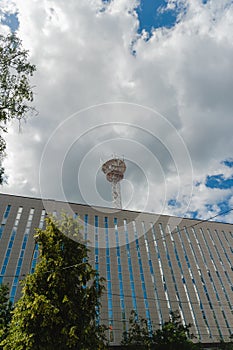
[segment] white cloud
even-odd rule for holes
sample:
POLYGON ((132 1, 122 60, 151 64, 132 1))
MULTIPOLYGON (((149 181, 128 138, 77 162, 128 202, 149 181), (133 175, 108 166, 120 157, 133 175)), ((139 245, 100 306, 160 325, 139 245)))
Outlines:
MULTIPOLYGON (((29 120, 23 127, 23 134, 18 135, 16 126, 8 137, 8 157, 5 164, 9 178, 9 185, 3 187, 3 191, 33 196, 40 195, 39 167, 45 145, 52 136, 43 165, 43 195, 55 198, 64 198, 78 202, 82 200, 78 185, 78 172, 84 158, 89 160, 89 172, 84 180, 84 189, 93 204, 102 204, 101 199, 91 194, 96 178, 102 196, 107 198, 108 185, 97 171, 100 157, 106 159, 114 153, 123 154, 128 161, 126 176, 129 182, 127 196, 135 189, 129 208, 145 208, 156 211, 162 210, 165 199, 178 198, 182 208, 173 209, 173 213, 185 214, 190 197, 192 181, 213 173, 223 160, 232 156, 233 142, 232 135, 233 45, 232 41, 233 23, 233 6, 224 0, 216 2, 210 1, 205 5, 197 0, 190 3, 186 15, 171 29, 156 29, 148 42, 137 34, 138 19, 134 11, 137 2, 132 0, 112 1, 101 11, 104 6, 100 0, 70 0, 42 1, 18 0, 19 35, 22 39, 25 47, 30 50, 31 60, 38 67, 32 83, 36 85, 35 105, 39 112, 39 116, 29 120), (183 146, 178 135, 167 122, 152 110, 158 111, 174 126, 185 142, 183 146), (146 178, 150 179, 150 197, 146 200, 146 178), (187 152, 189 150, 193 166, 193 179, 187 152), (142 164, 143 172, 129 162, 142 164), (99 105, 113 101, 124 103, 99 105), (129 123, 124 128, 118 127, 120 123, 129 123), (132 42, 137 55, 132 55, 132 42), (84 108, 81 113, 68 117, 84 108), (122 142, 114 141, 121 136, 122 142), (59 132, 52 135, 57 127, 59 132), (94 182, 92 187, 88 181, 94 182)), ((229 197, 229 191, 213 190, 202 186, 195 189, 190 208, 197 209, 201 215, 208 215, 205 204, 229 197)))

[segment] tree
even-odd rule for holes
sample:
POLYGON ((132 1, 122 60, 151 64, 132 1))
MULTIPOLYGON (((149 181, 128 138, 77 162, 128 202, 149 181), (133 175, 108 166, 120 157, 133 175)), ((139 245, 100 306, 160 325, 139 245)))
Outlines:
POLYGON ((233 340, 233 336, 232 334, 229 338, 229 341, 227 342, 225 342, 223 338, 220 339, 220 343, 219 348, 221 350, 233 350, 233 345, 232 338, 233 340))
MULTIPOLYGON (((8 296, 9 290, 7 285, 5 285, 1 284, 0 287, 0 342, 4 339, 5 339, 8 333, 8 330, 9 324, 11 320, 11 312, 13 308, 8 296)), ((1 347, 0 345, 0 349, 2 349, 1 347)))
POLYGON ((66 216, 59 222, 47 217, 45 230, 37 230, 36 238, 40 248, 40 260, 33 274, 27 276, 23 283, 22 296, 16 304, 7 338, 3 342, 4 350, 10 349, 15 350, 35 350, 94 349, 105 349, 104 326, 99 325, 96 321, 100 304, 99 299, 103 289, 102 280, 87 261, 88 250, 81 240, 78 221, 66 216))
POLYGON ((146 319, 145 319, 140 316, 138 316, 135 310, 132 310, 131 313, 129 320, 129 329, 123 333, 123 338, 121 344, 130 348, 131 349, 138 349, 139 346, 143 347, 143 349, 152 349, 153 347, 153 337, 151 333, 148 328, 148 324, 146 319))
POLYGON ((133 311, 129 320, 129 330, 123 334, 122 345, 131 349, 137 349, 141 347, 143 349, 166 350, 174 350, 178 349, 181 350, 198 349, 200 348, 191 341, 192 335, 190 334, 190 330, 191 324, 183 325, 180 320, 180 317, 177 312, 171 313, 170 320, 162 325, 162 328, 155 331, 148 329, 148 322, 144 319, 139 316, 133 311))
MULTIPOLYGON (((0 130, 1 134, 7 131, 7 123, 12 119, 16 119, 20 121, 26 117, 29 111, 34 111, 34 108, 30 104, 33 100, 33 94, 32 87, 29 80, 30 76, 32 76, 35 70, 35 65, 29 63, 28 58, 28 50, 23 49, 21 40, 17 37, 15 33, 6 36, 0 35, 0 130)), ((2 135, 0 135, 0 183, 2 183, 4 178, 4 169, 1 165, 5 154, 6 144, 2 135)))
POLYGON ((191 324, 183 325, 180 319, 178 312, 172 312, 170 316, 170 320, 164 323, 161 329, 156 330, 154 337, 154 342, 159 346, 155 349, 162 350, 173 350, 178 349, 180 350, 197 349, 197 347, 191 340, 193 336, 190 331, 191 324))

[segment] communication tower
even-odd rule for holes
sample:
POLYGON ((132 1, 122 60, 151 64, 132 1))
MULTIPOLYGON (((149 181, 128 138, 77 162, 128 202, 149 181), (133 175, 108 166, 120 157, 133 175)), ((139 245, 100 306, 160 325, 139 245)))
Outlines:
POLYGON ((106 175, 106 179, 111 183, 112 187, 112 196, 113 204, 115 208, 122 209, 121 193, 120 186, 120 182, 123 178, 126 170, 126 165, 124 161, 118 158, 114 158, 105 162, 102 166, 102 170, 105 175, 106 175))

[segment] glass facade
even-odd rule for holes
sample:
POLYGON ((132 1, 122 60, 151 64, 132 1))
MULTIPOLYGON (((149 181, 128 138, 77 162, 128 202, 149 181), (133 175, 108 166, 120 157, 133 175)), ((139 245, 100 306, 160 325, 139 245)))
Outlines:
MULTIPOLYGON (((233 232, 232 225, 194 220, 175 218, 163 215, 157 216, 153 214, 127 211, 115 211, 111 209, 101 209, 72 203, 69 215, 79 214, 83 221, 81 230, 90 254, 89 262, 97 272, 97 289, 99 282, 98 276, 105 278, 105 288, 100 301, 102 306, 96 310, 97 314, 96 324, 104 323, 108 328, 106 333, 111 344, 119 346, 123 331, 128 329, 128 321, 132 308, 139 315, 147 319, 149 330, 156 329, 169 319, 170 312, 178 310, 184 324, 192 324, 191 332, 202 342, 217 342, 221 337, 226 341, 233 332, 233 305, 232 301, 233 285, 233 232)), ((19 281, 24 278, 25 274, 34 272, 39 253, 38 246, 33 237, 35 227, 43 228, 46 212, 57 213, 59 218, 63 203, 54 201, 45 201, 49 208, 44 209, 44 203, 37 199, 12 196, 0 194, 1 215, 0 220, 1 253, 0 258, 0 283, 9 283, 11 300, 16 301, 20 294, 19 281)))

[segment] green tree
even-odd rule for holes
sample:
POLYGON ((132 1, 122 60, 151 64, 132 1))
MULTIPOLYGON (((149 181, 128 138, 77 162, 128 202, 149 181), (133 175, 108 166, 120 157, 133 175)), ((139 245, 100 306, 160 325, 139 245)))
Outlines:
POLYGON ((104 326, 99 325, 96 321, 100 304, 99 299, 103 289, 102 280, 87 261, 88 250, 81 240, 78 221, 65 215, 59 222, 47 217, 45 230, 37 230, 36 238, 40 248, 40 260, 33 274, 27 276, 23 283, 22 296, 15 306, 8 336, 3 342, 3 350, 32 350, 97 349, 105 349, 104 326))
POLYGON ((232 341, 233 337, 232 335, 229 337, 229 341, 225 342, 224 339, 221 338, 220 341, 219 349, 224 350, 233 350, 233 343, 232 341))
POLYGON ((155 331, 149 329, 147 320, 137 316, 136 312, 132 310, 131 316, 129 320, 129 330, 123 333, 123 337, 122 344, 126 347, 132 349, 139 349, 170 350, 174 350, 178 349, 180 350, 199 349, 199 346, 195 344, 191 341, 192 336, 190 333, 190 329, 191 325, 184 325, 181 323, 179 314, 176 312, 170 314, 170 320, 162 325, 162 328, 155 331))
MULTIPOLYGON (((8 333, 8 330, 9 324, 11 320, 11 312, 13 308, 8 296, 9 290, 7 285, 5 285, 1 284, 0 287, 0 342, 5 339, 8 333)), ((1 345, 0 348, 1 349, 2 349, 1 345)))
POLYGON ((35 65, 29 63, 28 58, 28 50, 23 49, 21 40, 14 33, 6 36, 0 35, 0 166, 1 166, 0 173, 0 183, 2 183, 4 178, 4 169, 1 165, 3 159, 5 155, 6 144, 3 136, 3 133, 7 132, 7 123, 12 119, 16 119, 20 121, 26 117, 29 111, 34 111, 34 108, 30 104, 33 100, 33 94, 32 87, 30 84, 30 78, 35 70, 35 65))
POLYGON ((190 332, 191 324, 183 325, 180 319, 178 312, 172 312, 170 316, 170 320, 164 323, 161 329, 156 330, 153 337, 154 338, 154 342, 158 345, 156 349, 161 350, 173 350, 177 349, 181 350, 196 349, 200 347, 196 345, 190 340, 194 337, 190 332))
POLYGON ((153 334, 149 331, 148 324, 147 320, 143 318, 140 316, 138 316, 134 309, 133 311, 132 309, 131 314, 129 320, 129 329, 123 333, 123 338, 121 343, 122 345, 130 348, 131 349, 135 349, 135 350, 141 347, 143 347, 143 349, 153 349, 153 334))

